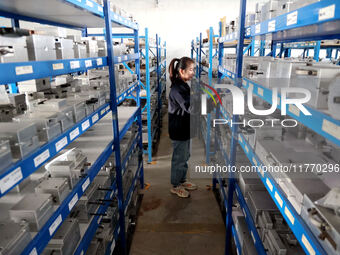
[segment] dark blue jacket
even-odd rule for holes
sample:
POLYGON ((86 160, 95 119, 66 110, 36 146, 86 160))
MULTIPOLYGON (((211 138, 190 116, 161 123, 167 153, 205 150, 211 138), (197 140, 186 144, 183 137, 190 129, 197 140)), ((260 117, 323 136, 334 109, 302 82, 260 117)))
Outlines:
POLYGON ((189 139, 193 137, 195 132, 191 131, 190 126, 191 128, 190 121, 190 115, 194 113, 194 107, 190 105, 190 88, 188 84, 181 79, 176 79, 171 85, 170 94, 169 92, 168 109, 169 121, 168 125, 169 131, 169 135, 171 140, 175 140, 184 141, 189 139))

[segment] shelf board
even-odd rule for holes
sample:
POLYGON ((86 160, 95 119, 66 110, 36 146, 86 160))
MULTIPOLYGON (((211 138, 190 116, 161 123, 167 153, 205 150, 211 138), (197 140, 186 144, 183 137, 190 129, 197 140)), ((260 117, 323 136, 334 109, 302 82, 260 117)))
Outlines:
MULTIPOLYGON (((35 22, 63 26, 70 28, 96 28, 105 26, 103 7, 92 0, 47 0, 2 0, 0 3, 0 13, 2 16, 35 22)), ((115 13, 111 12, 111 16, 114 27, 125 27, 133 29, 138 29, 138 25, 130 20, 115 13)))

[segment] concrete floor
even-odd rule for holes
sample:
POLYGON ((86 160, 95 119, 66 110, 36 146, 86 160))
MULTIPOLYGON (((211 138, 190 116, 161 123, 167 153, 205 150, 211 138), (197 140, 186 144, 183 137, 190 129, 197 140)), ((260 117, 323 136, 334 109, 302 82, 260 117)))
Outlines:
MULTIPOLYGON (((145 190, 139 215, 135 233, 133 239, 130 254, 135 255, 148 255, 152 254, 163 255, 211 254, 216 255, 224 253, 225 237, 225 228, 217 202, 212 191, 207 189, 206 185, 211 185, 211 179, 193 179, 191 180, 199 186, 198 190, 191 192, 191 197, 184 199, 170 193, 170 166, 172 150, 171 143, 168 135, 167 114, 164 118, 163 128, 157 153, 153 158, 153 164, 144 163, 145 180, 150 186, 145 190)), ((199 140, 193 139, 191 158, 189 162, 189 167, 193 167, 193 162, 198 162, 203 163, 204 158, 204 151, 202 143, 199 140)))

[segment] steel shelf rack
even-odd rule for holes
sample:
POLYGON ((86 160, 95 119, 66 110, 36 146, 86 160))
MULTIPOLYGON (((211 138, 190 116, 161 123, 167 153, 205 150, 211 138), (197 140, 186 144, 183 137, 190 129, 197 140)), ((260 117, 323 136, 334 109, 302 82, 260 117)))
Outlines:
MULTIPOLYGON (((213 87, 213 58, 217 57, 218 51, 217 47, 213 47, 219 45, 215 44, 214 46, 213 40, 219 36, 214 34, 213 29, 211 26, 209 29, 209 39, 208 43, 203 44, 202 37, 202 33, 200 33, 200 36, 196 38, 196 44, 192 40, 191 47, 191 58, 194 59, 194 51, 196 54, 196 78, 198 81, 199 87, 205 90, 211 91, 206 85, 213 87), (202 53, 205 54, 203 50, 204 48, 208 48, 209 53, 206 57, 208 58, 208 67, 202 64, 202 53), (208 81, 202 81, 202 71, 208 74, 208 81), (213 52, 215 48, 215 53, 213 52)), ((211 125, 209 124, 211 119, 211 115, 212 114, 208 113, 206 118, 204 118, 201 122, 201 135, 204 141, 206 154, 206 162, 209 163, 210 161, 210 156, 214 155, 215 152, 211 150, 211 139, 210 135, 211 125), (205 132, 202 131, 205 130, 205 132)))
MULTIPOLYGON (((314 48, 316 59, 321 48, 321 40, 333 39, 339 37, 340 11, 340 6, 338 1, 334 1, 324 0, 252 26, 244 29, 245 10, 246 0, 241 0, 240 17, 240 31, 236 34, 227 35, 219 38, 219 59, 218 76, 220 80, 227 78, 232 80, 236 86, 252 89, 253 93, 271 104, 272 92, 271 90, 246 78, 242 77, 242 63, 243 55, 248 51, 253 57, 255 53, 255 36, 263 36, 267 34, 272 34, 273 41, 271 43, 271 55, 276 56, 276 49, 279 43, 281 46, 280 55, 285 50, 289 53, 287 49, 302 48, 314 48), (236 41, 237 43, 237 66, 236 73, 231 72, 222 67, 223 49, 226 48, 226 43, 236 41), (317 27, 318 33, 313 34, 309 33, 298 33, 297 37, 293 32, 298 31, 311 26, 317 27), (250 46, 244 50, 244 43, 245 39, 251 39, 250 46), (316 42, 311 44, 303 43, 303 41, 312 41, 316 39, 316 42), (331 29, 326 28, 331 25, 331 29)), ((295 210, 273 178, 269 173, 260 170, 258 174, 260 178, 273 200, 303 249, 308 254, 326 254, 325 250, 306 224, 302 218, 295 210)), ((324 113, 307 106, 313 117, 300 115, 299 110, 289 106, 287 113, 301 123, 324 137, 339 146, 339 139, 340 121, 334 119, 324 113)), ((229 178, 228 189, 228 195, 224 197, 226 205, 227 217, 226 254, 229 249, 230 239, 234 233, 231 215, 232 203, 232 198, 235 192, 242 208, 250 230, 252 234, 253 240, 258 253, 265 254, 261 241, 252 229, 254 222, 249 221, 250 216, 246 202, 240 189, 234 178, 229 178)), ((227 165, 235 166, 236 144, 240 144, 252 165, 259 166, 263 164, 245 138, 238 130, 237 125, 233 125, 232 130, 230 155, 228 156, 223 149, 220 143, 217 144, 224 156, 227 165)), ((218 115, 220 114, 227 120, 232 120, 237 122, 239 116, 229 116, 224 107, 219 107, 218 115)), ((223 188, 220 176, 215 176, 212 183, 215 189, 218 182, 223 188)), ((264 56, 264 41, 260 39, 260 56, 264 56)))
MULTIPOLYGON (((10 1, 5 0, 0 2, 0 15, 12 19, 17 27, 20 20, 81 30, 86 36, 86 29, 90 27, 105 27, 106 31, 112 31, 112 27, 124 27, 134 30, 131 34, 135 40, 134 54, 119 56, 113 56, 112 33, 105 33, 108 56, 96 58, 29 62, 0 64, 0 84, 4 84, 27 80, 72 73, 83 72, 90 69, 105 66, 109 66, 110 94, 110 102, 102 106, 97 110, 51 141, 43 145, 25 158, 14 163, 0 175, 0 183, 1 197, 72 142, 111 111, 112 115, 113 131, 114 136, 89 170, 87 176, 82 178, 24 250, 22 254, 41 254, 46 246, 62 223, 96 176, 99 171, 111 154, 115 152, 116 166, 116 182, 112 183, 112 191, 108 192, 105 197, 110 199, 115 195, 118 199, 119 221, 114 234, 114 244, 119 239, 123 252, 126 253, 125 231, 118 231, 125 228, 124 216, 127 203, 123 200, 122 174, 128 158, 132 151, 137 145, 142 151, 142 130, 139 81, 140 77, 139 61, 140 57, 139 50, 138 24, 131 21, 111 11, 108 0, 104 0, 104 7, 91 0, 70 0, 60 1, 54 0, 44 1, 28 0, 10 1), (138 81, 122 93, 117 96, 113 65, 120 63, 134 60, 138 81), (135 90, 137 106, 135 111, 119 131, 117 106, 125 100, 135 90), (131 125, 137 121, 138 125, 138 135, 125 158, 121 162, 120 142, 131 125), (82 19, 74 18, 81 15, 82 19)), ((84 237, 77 247, 76 254, 84 254, 101 220, 100 216, 95 216, 88 228, 84 237)), ((140 156, 136 177, 130 189, 139 181, 142 189, 144 184, 143 167, 143 162, 140 156)), ((108 202, 100 207, 98 212, 105 212, 108 206, 108 202)), ((119 34, 115 36, 125 36, 119 34)))
POLYGON ((145 35, 139 37, 145 39, 145 45, 141 46, 140 52, 142 56, 145 60, 145 84, 140 82, 141 86, 146 92, 146 96, 141 96, 141 99, 147 100, 142 112, 147 112, 147 149, 143 152, 148 155, 148 163, 152 163, 152 154, 153 142, 155 138, 156 134, 160 135, 161 117, 162 99, 162 95, 165 91, 165 85, 162 81, 162 77, 166 74, 162 71, 166 66, 166 60, 161 58, 166 56, 166 41, 161 45, 161 39, 156 33, 156 40, 154 44, 150 42, 149 33, 148 28, 145 28, 145 35), (150 75, 153 71, 156 73, 157 82, 155 87, 151 89, 150 75), (151 97, 156 91, 157 95, 157 100, 156 105, 154 110, 151 109, 151 97), (149 59, 150 54, 156 58, 156 65, 151 67, 150 68, 151 63, 150 63, 149 59), (154 115, 157 111, 156 119, 157 118, 155 122, 153 122, 154 115), (164 54, 162 56, 162 49, 164 54))

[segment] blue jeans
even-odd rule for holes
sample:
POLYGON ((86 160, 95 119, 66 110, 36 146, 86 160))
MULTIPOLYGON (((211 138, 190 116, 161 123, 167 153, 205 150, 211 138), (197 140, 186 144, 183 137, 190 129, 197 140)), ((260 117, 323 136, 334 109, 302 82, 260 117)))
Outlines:
POLYGON ((172 140, 173 150, 172 158, 171 163, 171 184, 176 187, 177 186, 181 183, 185 182, 188 168, 188 164, 187 161, 189 160, 190 154, 190 139, 188 140, 182 141, 172 140))

